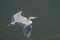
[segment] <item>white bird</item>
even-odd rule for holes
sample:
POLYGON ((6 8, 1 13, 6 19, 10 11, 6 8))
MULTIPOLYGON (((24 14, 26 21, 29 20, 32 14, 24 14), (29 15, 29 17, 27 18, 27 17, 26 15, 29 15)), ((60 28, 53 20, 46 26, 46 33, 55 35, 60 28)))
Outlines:
POLYGON ((31 34, 32 28, 32 20, 30 19, 34 19, 38 17, 31 17, 27 18, 21 15, 22 11, 21 11, 17 13, 12 16, 12 20, 10 24, 8 24, 8 26, 13 25, 16 23, 20 24, 19 25, 23 27, 23 31, 25 39, 25 40, 29 39, 31 34))

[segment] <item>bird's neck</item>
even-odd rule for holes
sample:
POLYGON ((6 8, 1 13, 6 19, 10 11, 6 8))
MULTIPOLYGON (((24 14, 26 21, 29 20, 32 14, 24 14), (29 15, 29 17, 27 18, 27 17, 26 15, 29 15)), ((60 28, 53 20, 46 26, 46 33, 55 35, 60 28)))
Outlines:
POLYGON ((27 19, 31 21, 31 18, 29 18, 27 19))

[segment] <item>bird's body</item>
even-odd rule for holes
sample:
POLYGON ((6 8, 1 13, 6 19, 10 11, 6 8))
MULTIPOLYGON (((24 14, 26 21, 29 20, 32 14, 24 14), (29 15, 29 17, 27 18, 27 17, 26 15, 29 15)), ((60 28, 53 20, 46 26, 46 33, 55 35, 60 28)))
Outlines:
MULTIPOLYGON (((26 25, 30 25, 32 22, 32 21, 23 16, 19 13, 17 13, 13 15, 14 21, 16 23, 20 22, 21 23, 26 25)), ((13 22, 10 23, 13 24, 13 22)))

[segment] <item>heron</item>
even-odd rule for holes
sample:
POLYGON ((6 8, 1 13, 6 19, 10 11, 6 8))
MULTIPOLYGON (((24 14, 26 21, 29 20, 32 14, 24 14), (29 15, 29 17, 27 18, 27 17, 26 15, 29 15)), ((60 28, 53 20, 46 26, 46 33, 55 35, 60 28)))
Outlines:
POLYGON ((23 16, 22 15, 22 11, 20 11, 18 12, 11 17, 12 18, 10 23, 7 25, 8 27, 15 24, 16 23, 23 27, 23 32, 25 40, 28 40, 30 38, 32 29, 32 19, 36 19, 38 17, 34 17, 32 16, 28 18, 23 16))

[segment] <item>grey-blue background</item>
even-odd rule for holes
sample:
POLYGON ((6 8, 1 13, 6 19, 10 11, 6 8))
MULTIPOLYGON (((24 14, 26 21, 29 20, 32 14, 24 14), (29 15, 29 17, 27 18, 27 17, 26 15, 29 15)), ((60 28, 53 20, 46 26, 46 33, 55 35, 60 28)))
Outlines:
POLYGON ((60 18, 59 20, 60 6, 60 0, 0 0, 0 40, 23 40, 23 33, 21 27, 17 24, 13 26, 10 30, 6 29, 5 26, 6 25, 9 23, 11 16, 17 12, 19 12, 22 7, 23 14, 21 14, 27 17, 31 16, 35 16, 39 17, 35 20, 33 20, 33 25, 32 34, 30 40, 60 40, 60 28, 59 24, 60 20, 59 22, 60 18))

